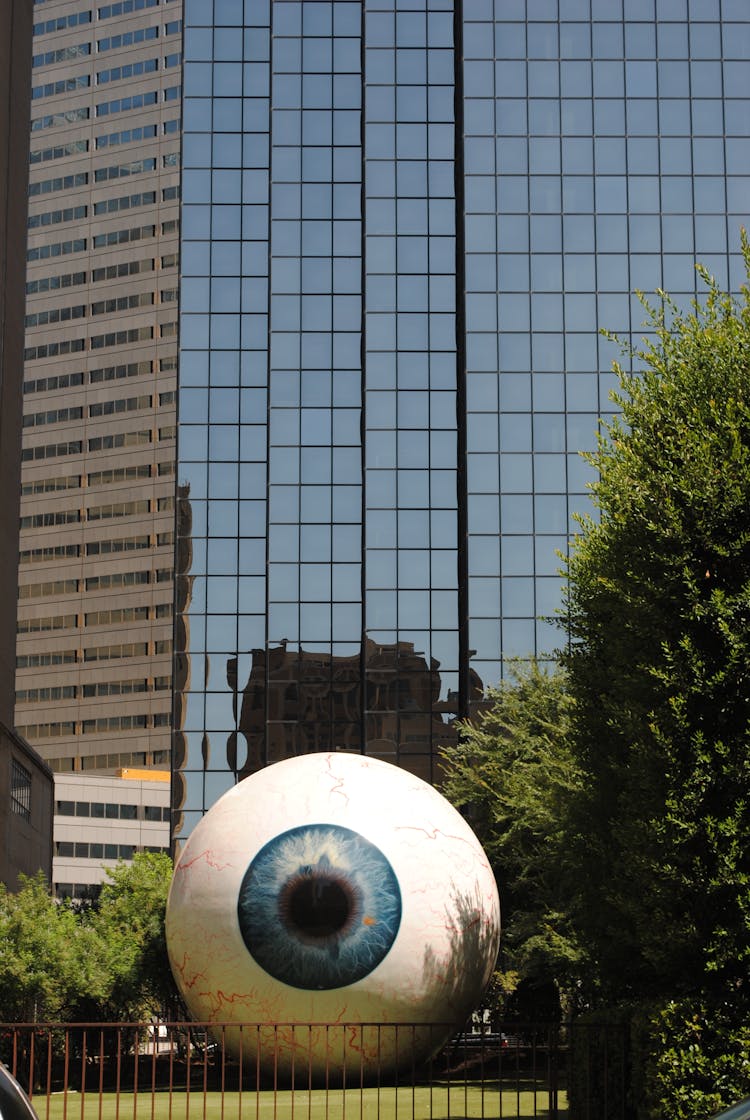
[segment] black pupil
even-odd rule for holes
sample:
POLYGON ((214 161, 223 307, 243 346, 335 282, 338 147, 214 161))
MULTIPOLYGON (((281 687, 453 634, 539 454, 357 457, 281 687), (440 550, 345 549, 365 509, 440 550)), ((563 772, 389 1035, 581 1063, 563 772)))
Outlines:
POLYGON ((350 902, 349 895, 338 882, 329 878, 317 876, 306 878, 294 887, 288 901, 288 916, 290 921, 301 933, 314 938, 322 938, 327 937, 339 931, 346 925, 350 912, 350 902))

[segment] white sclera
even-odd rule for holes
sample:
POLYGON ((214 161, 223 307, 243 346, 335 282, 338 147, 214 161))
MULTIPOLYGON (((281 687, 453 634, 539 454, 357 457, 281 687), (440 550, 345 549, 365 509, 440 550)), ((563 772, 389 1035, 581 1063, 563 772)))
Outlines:
POLYGON ((315 1074, 341 1064, 364 1072, 422 1060, 440 1046, 477 1003, 489 979, 496 957, 500 927, 499 902, 494 877, 477 838, 457 811, 433 787, 396 766, 361 755, 319 753, 286 760, 255 773, 226 793, 195 827, 176 865, 167 907, 166 932, 170 961, 179 989, 192 1016, 201 1023, 228 1024, 223 1036, 230 1051, 279 1070, 311 1068, 315 1074), (368 975, 344 987, 315 991, 288 986, 258 966, 242 939, 237 910, 239 892, 249 864, 267 843, 288 830, 309 824, 330 824, 356 831, 377 847, 388 860, 399 883, 402 910, 399 930, 387 955, 368 975), (374 1024, 350 1031, 285 1027, 265 1031, 237 1024, 374 1024), (435 1024, 430 1029, 390 1031, 376 1024, 435 1024))

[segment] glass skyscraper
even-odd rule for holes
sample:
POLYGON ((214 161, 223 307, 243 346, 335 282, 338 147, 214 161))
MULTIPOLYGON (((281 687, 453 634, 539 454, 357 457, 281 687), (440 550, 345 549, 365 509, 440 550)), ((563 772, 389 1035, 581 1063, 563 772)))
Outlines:
POLYGON ((726 286, 742 282, 739 230, 750 209, 750 5, 741 0, 189 0, 185 2, 174 764, 178 835, 186 835, 204 810, 241 775, 291 754, 327 748, 362 750, 433 778, 438 750, 512 656, 551 653, 562 637, 548 619, 560 601, 560 564, 577 512, 587 508, 588 467, 578 452, 594 445, 598 416, 610 410, 612 346, 597 334, 600 326, 638 340, 643 313, 633 292, 665 286, 682 306, 696 295, 696 257, 726 286))

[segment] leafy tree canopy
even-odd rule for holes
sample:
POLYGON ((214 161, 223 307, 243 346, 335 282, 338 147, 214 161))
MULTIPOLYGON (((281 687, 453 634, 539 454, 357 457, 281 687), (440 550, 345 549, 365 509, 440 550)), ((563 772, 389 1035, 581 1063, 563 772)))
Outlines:
POLYGON ((164 932, 164 917, 172 867, 170 857, 164 853, 139 853, 130 865, 123 863, 109 870, 97 906, 76 910, 69 902, 56 902, 42 873, 32 878, 20 877, 20 889, 13 893, 0 883, 0 1022, 137 1020, 175 1009, 177 997, 167 957, 164 932))
POLYGON ((166 903, 172 874, 172 861, 165 852, 148 853, 137 853, 130 864, 122 863, 108 870, 97 908, 91 915, 90 923, 107 959, 110 986, 104 1010, 113 1018, 131 1020, 146 1018, 168 1006, 174 999, 175 991, 166 949, 165 930, 166 903))
POLYGON ((81 988, 100 995, 103 981, 95 940, 91 932, 82 928, 73 909, 66 903, 58 904, 51 895, 42 872, 33 877, 20 876, 20 890, 12 893, 4 884, 0 884, 0 1020, 5 1021, 27 1021, 64 1019, 70 1017, 81 988))
POLYGON ((685 315, 661 292, 659 307, 646 306, 655 340, 634 353, 636 374, 616 366, 621 389, 614 397, 621 416, 604 424, 596 450, 589 458, 599 477, 592 490, 599 516, 584 518, 569 561, 566 608, 571 643, 563 658, 572 699, 571 744, 584 781, 578 809, 575 858, 580 868, 576 924, 598 961, 604 991, 611 995, 670 994, 710 987, 734 991, 745 986, 750 955, 750 339, 750 294, 745 286, 739 300, 722 293, 702 269, 707 297, 685 315))
POLYGON ((569 920, 570 863, 567 824, 570 803, 580 784, 580 773, 571 755, 568 737, 571 707, 564 672, 546 672, 534 662, 513 664, 508 678, 498 688, 488 690, 486 706, 472 722, 461 723, 459 744, 444 749, 444 793, 464 811, 488 854, 497 878, 503 915, 500 986, 507 992, 523 981, 535 989, 553 983, 564 1006, 573 999, 586 958, 572 933, 569 920))

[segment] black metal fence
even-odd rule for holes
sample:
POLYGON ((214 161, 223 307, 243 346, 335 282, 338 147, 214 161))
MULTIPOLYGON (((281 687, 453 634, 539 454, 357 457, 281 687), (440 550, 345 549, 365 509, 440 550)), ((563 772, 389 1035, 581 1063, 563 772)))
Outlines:
MULTIPOLYGON (((492 1030, 475 1024, 451 1038, 428 1061, 417 1064, 410 1059, 415 1031, 424 1032, 424 1025, 300 1024, 211 1024, 154 1022, 94 1024, 0 1024, 0 1057, 25 1089, 41 1120, 283 1120, 542 1120, 626 1120, 627 1046, 622 1032, 617 1028, 508 1024, 492 1030), (328 1057, 322 1066, 305 1059, 314 1032, 316 1039, 324 1032, 328 1057), (379 1062, 380 1042, 389 1031, 389 1051, 395 1034, 399 1062, 379 1062), (368 1062, 357 1060, 358 1044, 368 1030, 368 1062), (286 1056, 291 1042, 296 1057, 290 1071, 286 1056)), ((437 1038, 446 1033, 436 1024, 437 1038)))

